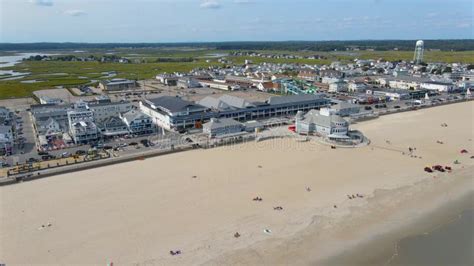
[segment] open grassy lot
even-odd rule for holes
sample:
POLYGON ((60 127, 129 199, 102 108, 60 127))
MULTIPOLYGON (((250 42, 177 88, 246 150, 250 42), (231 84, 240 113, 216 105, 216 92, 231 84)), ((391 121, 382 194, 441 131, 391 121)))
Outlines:
POLYGON ((25 61, 12 67, 4 68, 20 72, 28 72, 32 74, 21 79, 13 80, 0 80, 0 98, 6 98, 30 96, 32 92, 36 90, 53 88, 56 86, 63 86, 68 87, 91 83, 91 80, 103 80, 108 78, 104 72, 109 72, 113 71, 118 74, 114 77, 134 79, 138 80, 153 78, 157 73, 187 72, 195 68, 208 66, 216 63, 208 63, 204 60, 196 60, 195 62, 179 63, 170 62, 160 63, 148 63, 130 64, 110 63, 88 62, 73 62, 51 61, 25 61), (32 83, 22 83, 22 81, 29 81, 35 80, 38 82, 32 83))

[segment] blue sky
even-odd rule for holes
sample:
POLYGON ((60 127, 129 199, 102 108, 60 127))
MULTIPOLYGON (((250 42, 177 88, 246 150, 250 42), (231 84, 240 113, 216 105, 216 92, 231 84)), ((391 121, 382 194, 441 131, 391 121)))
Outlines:
POLYGON ((398 39, 432 39, 473 38, 473 19, 474 9, 472 0, 0 0, 0 42, 195 42, 218 41, 243 41, 322 40, 398 39))

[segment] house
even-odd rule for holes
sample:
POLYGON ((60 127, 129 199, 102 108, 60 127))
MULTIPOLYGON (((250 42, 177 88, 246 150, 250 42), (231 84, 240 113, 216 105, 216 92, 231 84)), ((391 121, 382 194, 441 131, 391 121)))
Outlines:
POLYGON ((100 120, 96 120, 95 124, 96 124, 97 128, 101 135, 105 138, 111 138, 111 137, 127 135, 129 132, 127 124, 119 117, 117 116, 111 116, 100 120))
POLYGON ((0 124, 4 124, 8 123, 12 120, 13 114, 8 108, 1 106, 0 107, 0 124))
POLYGON ((429 82, 425 82, 421 83, 420 88, 425 89, 437 91, 442 92, 448 92, 453 91, 455 87, 453 83, 443 82, 427 81, 429 82))
POLYGON ((209 137, 220 137, 228 135, 234 135, 238 133, 241 133, 244 129, 244 128, 243 124, 233 119, 229 118, 210 118, 212 119, 208 122, 203 124, 203 132, 209 135, 209 137))
POLYGON ((348 89, 348 84, 346 82, 338 81, 339 82, 334 82, 329 84, 329 87, 328 92, 346 92, 348 89))
POLYGON ((328 70, 320 70, 319 76, 322 78, 325 77, 330 78, 341 79, 345 77, 345 73, 337 70, 330 69, 326 69, 328 70))
POLYGON ((11 155, 13 150, 14 140, 12 128, 11 126, 0 125, 0 154, 3 155, 11 155))
POLYGON ((116 79, 107 80, 99 82, 99 88, 106 91, 115 91, 128 90, 135 89, 137 86, 137 82, 133 80, 123 79, 116 78, 116 79))
POLYGON ((89 110, 84 110, 79 109, 75 110, 71 110, 67 112, 69 125, 69 133, 75 144, 86 144, 97 140, 99 136, 98 134, 98 130, 94 122, 93 112, 89 110))
POLYGON ((38 135, 43 135, 46 140, 50 140, 55 139, 61 136, 64 132, 64 127, 55 119, 51 117, 50 117, 46 120, 38 120, 36 124, 36 128, 38 135))
POLYGON ((121 118, 127 126, 130 133, 136 135, 142 135, 149 134, 153 133, 154 129, 153 123, 151 118, 140 111, 138 110, 131 110, 119 116, 121 117, 121 118))
POLYGON ((270 82, 262 82, 258 83, 257 88, 258 90, 267 92, 270 91, 278 90, 279 89, 279 85, 280 84, 269 81, 270 82))
POLYGON ((168 74, 160 74, 156 76, 156 79, 161 83, 168 86, 176 86, 178 82, 178 77, 174 75, 168 74))
POLYGON ((295 124, 296 128, 296 132, 300 134, 314 134, 323 136, 329 139, 338 140, 344 139, 348 139, 349 123, 340 116, 335 114, 331 114, 328 108, 323 108, 320 110, 311 110, 305 114, 298 112, 296 116, 295 124))
POLYGON ((314 70, 310 69, 300 70, 297 77, 304 80, 311 81, 316 81, 317 79, 317 72, 314 70))
POLYGON ((348 87, 348 91, 351 92, 362 92, 366 90, 367 89, 367 85, 365 83, 361 82, 349 82, 348 87))

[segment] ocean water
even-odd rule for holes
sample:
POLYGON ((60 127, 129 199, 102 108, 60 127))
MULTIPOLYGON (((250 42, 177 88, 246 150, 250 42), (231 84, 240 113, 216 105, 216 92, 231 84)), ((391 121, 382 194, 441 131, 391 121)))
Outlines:
POLYGON ((426 234, 409 237, 398 242, 397 251, 397 255, 387 264, 393 266, 410 265, 418 265, 422 266, 427 265, 447 265, 451 266, 474 265, 474 208, 463 212, 457 219, 445 224, 426 234))

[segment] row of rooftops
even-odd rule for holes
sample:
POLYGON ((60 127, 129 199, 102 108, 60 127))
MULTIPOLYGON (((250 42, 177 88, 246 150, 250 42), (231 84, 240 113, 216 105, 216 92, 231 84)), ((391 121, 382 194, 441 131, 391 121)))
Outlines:
POLYGON ((309 95, 274 96, 269 97, 265 102, 250 102, 242 98, 226 94, 218 98, 208 96, 204 98, 196 103, 184 100, 178 97, 166 96, 145 100, 145 104, 149 105, 154 109, 161 109, 170 113, 177 113, 187 111, 191 112, 194 111, 202 111, 209 109, 220 111, 236 110, 240 109, 253 108, 261 106, 292 104, 302 104, 313 101, 325 99, 325 95, 321 94, 309 95))

